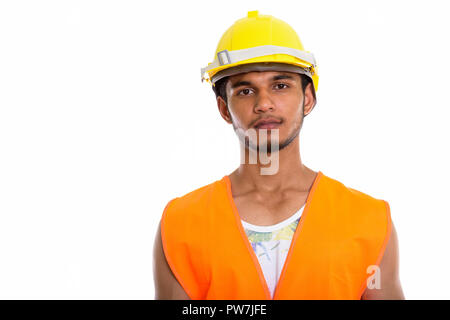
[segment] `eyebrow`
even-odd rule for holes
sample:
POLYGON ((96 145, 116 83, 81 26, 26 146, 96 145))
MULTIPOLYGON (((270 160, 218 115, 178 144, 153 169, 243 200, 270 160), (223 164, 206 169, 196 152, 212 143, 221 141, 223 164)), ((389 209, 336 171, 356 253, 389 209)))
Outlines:
MULTIPOLYGON (((273 77, 272 77, 271 81, 275 81, 285 79, 294 80, 294 79, 291 75, 283 74, 279 74, 281 75, 276 75, 273 77)), ((251 85, 251 82, 247 81, 239 81, 231 85, 232 90, 233 89, 242 86, 246 86, 251 85)))

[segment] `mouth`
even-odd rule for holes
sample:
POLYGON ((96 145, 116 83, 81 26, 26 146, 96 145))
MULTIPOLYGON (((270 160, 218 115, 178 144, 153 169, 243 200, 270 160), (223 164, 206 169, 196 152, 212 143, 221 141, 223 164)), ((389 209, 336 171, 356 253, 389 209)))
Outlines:
POLYGON ((265 118, 260 119, 255 123, 254 128, 257 129, 273 129, 277 128, 281 126, 282 122, 281 120, 273 117, 267 117, 265 118))
POLYGON ((262 123, 255 126, 256 129, 273 129, 278 128, 281 124, 282 123, 274 122, 268 122, 266 123, 262 123))

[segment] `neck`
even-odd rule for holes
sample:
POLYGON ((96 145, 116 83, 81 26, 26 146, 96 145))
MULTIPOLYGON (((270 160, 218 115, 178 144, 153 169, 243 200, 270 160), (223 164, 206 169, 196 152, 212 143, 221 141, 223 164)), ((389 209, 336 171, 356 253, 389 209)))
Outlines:
POLYGON ((241 164, 229 177, 240 185, 245 190, 255 190, 263 192, 278 192, 289 188, 302 189, 308 189, 311 179, 315 176, 315 172, 305 166, 302 162, 300 154, 299 141, 298 135, 289 145, 275 153, 275 152, 262 157, 258 154, 256 163, 249 162, 249 154, 253 152, 246 148, 241 148, 241 164), (264 158, 271 162, 264 161, 264 158), (263 173, 265 170, 266 174, 263 173))

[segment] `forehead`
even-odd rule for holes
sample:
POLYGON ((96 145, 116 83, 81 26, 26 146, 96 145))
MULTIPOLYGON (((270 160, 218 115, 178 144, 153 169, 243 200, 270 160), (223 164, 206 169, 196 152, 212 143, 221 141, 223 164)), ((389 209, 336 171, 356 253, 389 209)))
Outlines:
POLYGON ((235 75, 229 77, 229 81, 228 83, 232 86, 235 84, 243 81, 252 83, 255 82, 273 81, 282 79, 286 79, 296 81, 300 81, 300 75, 297 73, 282 71, 255 71, 253 72, 249 72, 235 75))

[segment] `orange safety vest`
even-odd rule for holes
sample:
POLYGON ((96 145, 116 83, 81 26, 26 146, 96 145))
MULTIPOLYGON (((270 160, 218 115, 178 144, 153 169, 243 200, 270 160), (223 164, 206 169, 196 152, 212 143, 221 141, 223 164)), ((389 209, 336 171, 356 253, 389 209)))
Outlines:
MULTIPOLYGON (((273 298, 285 300, 334 299, 360 299, 366 287, 367 280, 373 273, 372 265, 379 265, 389 239, 391 227, 390 211, 388 202, 377 199, 351 188, 325 175, 319 171, 311 188, 299 223, 293 237, 273 298)), ((223 178, 168 202, 162 215, 161 224, 161 233, 164 252, 168 263, 174 275, 191 299, 238 300, 253 300, 272 299, 260 265, 243 228, 240 217, 232 197, 230 180, 227 175, 223 178)))

